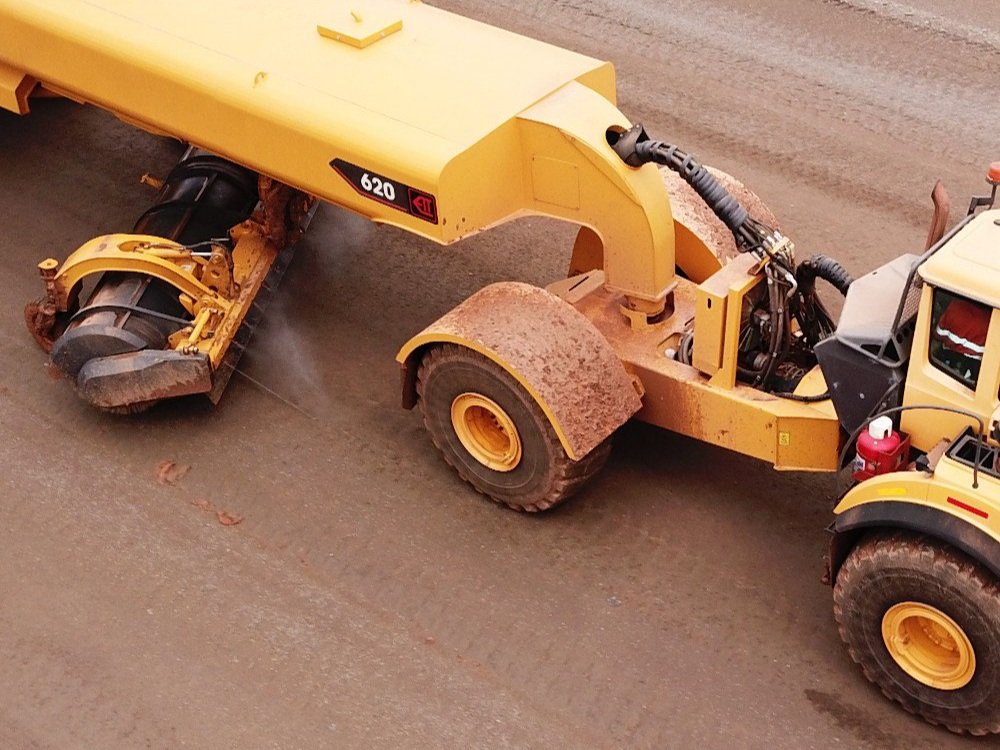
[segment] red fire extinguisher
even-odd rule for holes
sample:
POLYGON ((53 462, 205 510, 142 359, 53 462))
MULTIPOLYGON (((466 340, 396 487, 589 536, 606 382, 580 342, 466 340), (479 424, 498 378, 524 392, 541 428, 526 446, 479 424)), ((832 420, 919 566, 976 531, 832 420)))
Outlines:
POLYGON ((857 452, 854 464, 853 478, 857 481, 864 481, 874 476, 898 470, 906 461, 909 453, 910 439, 908 435, 904 437, 894 430, 892 420, 888 415, 874 419, 857 439, 857 452))

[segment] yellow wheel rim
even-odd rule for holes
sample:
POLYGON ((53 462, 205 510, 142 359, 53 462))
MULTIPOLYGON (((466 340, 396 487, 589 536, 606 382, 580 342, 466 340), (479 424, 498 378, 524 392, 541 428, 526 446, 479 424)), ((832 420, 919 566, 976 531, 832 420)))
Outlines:
POLYGON ((946 614, 929 605, 913 602, 903 602, 892 607, 885 613, 882 623, 882 635, 889 653, 903 671, 922 684, 941 690, 957 690, 968 684, 972 679, 976 666, 975 653, 970 641, 960 626, 946 614))
POLYGON ((451 418, 455 433, 466 450, 482 465, 499 472, 508 472, 517 468, 522 456, 522 447, 520 438, 514 422, 498 404, 483 395, 474 393, 463 393, 454 399, 451 409, 451 418))

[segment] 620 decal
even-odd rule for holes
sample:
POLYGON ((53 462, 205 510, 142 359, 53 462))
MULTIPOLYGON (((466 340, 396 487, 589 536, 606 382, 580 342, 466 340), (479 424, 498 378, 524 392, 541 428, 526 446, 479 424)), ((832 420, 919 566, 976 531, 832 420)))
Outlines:
POLYGON ((330 166, 335 170, 358 192, 374 200, 402 211, 415 217, 434 224, 438 224, 438 214, 435 196, 338 158, 330 162, 330 166))

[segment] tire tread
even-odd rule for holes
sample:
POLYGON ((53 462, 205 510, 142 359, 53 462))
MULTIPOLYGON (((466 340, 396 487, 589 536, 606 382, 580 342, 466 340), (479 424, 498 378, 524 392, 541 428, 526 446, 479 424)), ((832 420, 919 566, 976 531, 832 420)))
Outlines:
POLYGON ((449 465, 456 470, 459 476, 482 494, 494 501, 515 510, 532 513, 548 510, 562 503, 581 489, 605 464, 610 454, 611 446, 610 438, 605 440, 580 460, 575 461, 566 454, 553 427, 532 401, 547 442, 556 447, 553 478, 542 497, 531 502, 519 503, 503 498, 494 496, 477 485, 475 478, 460 463, 453 460, 424 408, 424 384, 433 369, 449 361, 456 360, 467 361, 471 358, 477 360, 478 364, 502 379, 510 378, 508 373, 491 360, 475 351, 453 344, 443 344, 432 348, 423 356, 418 372, 416 388, 423 415, 424 424, 434 444, 449 465))
MULTIPOLYGON (((851 636, 846 610, 849 605, 848 593, 864 577, 877 570, 890 566, 904 568, 917 567, 927 570, 934 570, 951 585, 974 597, 1000 598, 1000 587, 980 565, 959 551, 942 545, 929 537, 901 531, 879 533, 863 538, 852 551, 838 573, 834 591, 834 614, 840 636, 852 660, 860 666, 865 677, 877 686, 886 697, 898 703, 909 713, 920 716, 931 724, 946 727, 949 731, 959 734, 984 735, 1000 733, 1000 694, 996 695, 991 717, 977 724, 956 722, 945 709, 925 706, 916 698, 887 684, 877 664, 868 654, 856 647, 851 636)), ((992 621, 995 631, 1000 631, 1000 616, 992 621)))

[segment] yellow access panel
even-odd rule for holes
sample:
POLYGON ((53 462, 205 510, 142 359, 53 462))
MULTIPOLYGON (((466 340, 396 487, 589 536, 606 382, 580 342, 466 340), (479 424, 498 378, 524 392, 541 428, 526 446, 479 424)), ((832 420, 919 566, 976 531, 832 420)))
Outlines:
POLYGON ((489 136, 526 109, 567 84, 577 81, 613 104, 616 92, 611 65, 408 0, 298 0, 293 3, 248 3, 243 0, 173 0, 167 4, 131 0, 0 0, 0 105, 17 112, 26 110, 25 90, 37 83, 71 98, 108 109, 129 122, 179 138, 331 202, 446 244, 524 210, 527 187, 501 148, 489 153, 489 136), (442 173, 450 163, 453 186, 442 196, 442 173))

